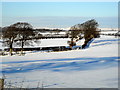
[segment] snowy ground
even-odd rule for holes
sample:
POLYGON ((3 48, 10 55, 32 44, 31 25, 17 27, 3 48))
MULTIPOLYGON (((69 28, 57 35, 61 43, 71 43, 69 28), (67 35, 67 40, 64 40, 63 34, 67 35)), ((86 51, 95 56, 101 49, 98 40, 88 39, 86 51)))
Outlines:
POLYGON ((118 86, 118 39, 113 36, 101 36, 101 38, 98 38, 94 39, 89 48, 80 50, 76 50, 59 52, 34 52, 28 53, 24 56, 2 56, 2 61, 0 65, 2 64, 2 70, 6 77, 6 80, 7 84, 11 82, 13 86, 18 87, 28 87, 26 88, 32 87, 36 87, 53 88, 117 88, 118 86))
POLYGON ((118 33, 117 29, 116 31, 102 31, 101 34, 114 34, 118 33))
MULTIPOLYGON (((24 48, 28 48, 39 47, 49 47, 62 46, 69 46, 67 42, 70 41, 70 38, 57 38, 53 39, 40 39, 35 42, 33 40, 30 44, 32 45, 25 45, 24 48)), ((21 48, 21 46, 17 45, 15 44, 17 43, 13 43, 13 47, 16 48, 21 48)), ((9 47, 6 46, 2 47, 2 45, 0 42, 0 49, 7 48, 9 47)), ((80 42, 79 40, 79 43, 80 44, 83 44, 81 43, 80 42)))

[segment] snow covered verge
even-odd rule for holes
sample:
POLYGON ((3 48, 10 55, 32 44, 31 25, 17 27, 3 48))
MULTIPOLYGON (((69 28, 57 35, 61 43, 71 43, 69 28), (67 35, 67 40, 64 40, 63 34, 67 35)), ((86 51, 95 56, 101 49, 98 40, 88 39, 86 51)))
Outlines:
POLYGON ((1 71, 5 74, 6 78, 6 87, 11 81, 12 86, 19 87, 25 87, 29 88, 32 87, 57 88, 118 88, 118 61, 119 63, 118 54, 118 47, 119 39, 114 37, 115 36, 101 36, 101 38, 97 38, 93 40, 94 41, 90 44, 89 48, 85 49, 67 51, 59 52, 32 52, 28 53, 24 56, 2 56, 2 61, 0 61, 0 65, 2 65, 2 69, 1 71))

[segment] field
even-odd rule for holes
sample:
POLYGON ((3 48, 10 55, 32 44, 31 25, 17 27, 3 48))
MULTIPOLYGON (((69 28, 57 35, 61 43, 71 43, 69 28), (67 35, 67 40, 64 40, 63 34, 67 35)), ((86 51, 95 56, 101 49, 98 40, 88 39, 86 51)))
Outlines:
MULTIPOLYGON (((118 88, 118 64, 119 60, 118 55, 118 46, 119 40, 117 37, 111 36, 104 36, 102 34, 100 38, 95 38, 91 43, 89 47, 85 49, 80 49, 67 51, 53 52, 38 52, 40 51, 35 52, 35 51, 28 52, 27 51, 25 56, 20 56, 16 55, 12 56, 2 56, 2 61, 0 61, 0 65, 2 66, 2 70, 1 70, 4 74, 6 78, 5 80, 6 82, 6 86, 7 88, 10 83, 13 87, 25 87, 30 88, 34 87, 34 88, 38 87, 51 88, 118 88)), ((62 42, 61 40, 57 40, 57 41, 62 42)))

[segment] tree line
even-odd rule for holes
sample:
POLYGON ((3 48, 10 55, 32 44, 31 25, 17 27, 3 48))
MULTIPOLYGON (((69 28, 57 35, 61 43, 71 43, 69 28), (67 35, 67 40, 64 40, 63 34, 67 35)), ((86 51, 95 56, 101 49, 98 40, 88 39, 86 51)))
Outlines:
MULTIPOLYGON (((57 34, 63 30, 56 29, 52 30, 46 29, 33 29, 33 26, 30 24, 26 22, 18 22, 9 26, 5 27, 2 28, 2 37, 4 41, 4 45, 8 46, 9 48, 10 55, 12 55, 13 43, 17 43, 20 47, 21 45, 21 55, 23 52, 24 45, 29 44, 30 44, 30 40, 31 41, 34 39, 40 37, 38 38, 42 37, 42 34, 39 33, 38 35, 39 30, 41 30, 43 32, 49 31, 54 32, 57 34)), ((85 38, 85 41, 83 46, 82 44, 83 48, 84 48, 89 41, 93 38, 99 37, 99 31, 97 30, 98 24, 96 21, 97 20, 91 19, 93 20, 89 20, 84 23, 75 25, 71 27, 68 33, 68 34, 71 39, 72 40, 67 43, 71 46, 70 47, 71 49, 74 45, 75 47, 75 41, 73 41, 78 39, 75 39, 79 37, 79 39, 84 38, 85 38)))

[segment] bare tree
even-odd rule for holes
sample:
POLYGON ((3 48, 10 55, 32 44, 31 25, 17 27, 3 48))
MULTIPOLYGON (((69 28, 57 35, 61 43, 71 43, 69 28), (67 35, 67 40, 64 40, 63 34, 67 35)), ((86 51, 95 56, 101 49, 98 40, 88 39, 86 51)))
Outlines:
POLYGON ((78 27, 74 26, 70 28, 69 32, 69 36, 71 39, 72 40, 68 42, 70 46, 70 48, 71 48, 76 45, 76 42, 78 37, 82 37, 81 36, 82 31, 81 28, 76 28, 78 27), (74 40, 75 38, 76 40, 74 40))
POLYGON ((93 20, 89 20, 84 23, 75 25, 70 28, 70 34, 69 34, 71 38, 71 42, 69 43, 71 43, 71 47, 72 47, 74 43, 73 44, 74 40, 72 39, 75 39, 78 35, 81 39, 82 37, 82 33, 84 35, 85 41, 83 47, 84 48, 91 39, 94 38, 99 37, 99 31, 97 31, 98 29, 97 30, 98 24, 96 21, 97 20, 91 19, 93 20))
POLYGON ((98 37, 99 36, 99 32, 97 31, 98 23, 97 24, 96 20, 92 19, 93 20, 85 21, 87 22, 83 23, 84 33, 84 37, 86 40, 92 38, 98 37))
POLYGON ((28 43, 30 43, 26 41, 30 40, 28 41, 32 40, 32 37, 35 36, 35 33, 34 33, 32 25, 28 24, 30 23, 24 22, 19 22, 12 25, 12 27, 15 27, 18 31, 18 41, 20 41, 21 45, 21 55, 23 52, 23 48, 26 42, 28 43))
POLYGON ((93 20, 89 20, 82 24, 83 28, 85 41, 83 45, 82 44, 82 48, 86 48, 85 47, 89 41, 93 38, 99 37, 99 32, 97 28, 99 24, 97 24, 99 23, 95 21, 97 20, 91 19, 93 20))
POLYGON ((1 34, 3 34, 4 45, 8 46, 10 48, 9 52, 10 50, 10 55, 12 55, 13 44, 15 39, 16 39, 18 31, 15 27, 9 26, 8 27, 4 27, 3 30, 5 31, 1 34))

